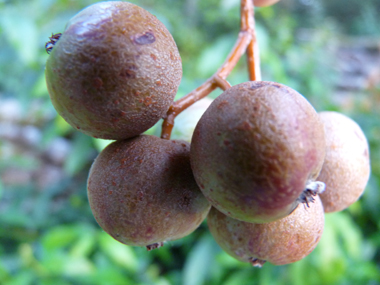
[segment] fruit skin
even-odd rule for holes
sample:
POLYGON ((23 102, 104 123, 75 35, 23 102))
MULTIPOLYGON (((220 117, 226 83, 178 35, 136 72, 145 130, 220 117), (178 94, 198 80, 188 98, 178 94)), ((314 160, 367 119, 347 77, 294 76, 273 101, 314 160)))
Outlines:
POLYGON ((233 86, 216 98, 201 118, 197 125, 192 138, 190 159, 195 179, 206 197, 215 208, 233 218, 249 222, 261 223, 273 221, 287 216, 300 203, 297 199, 304 190, 307 182, 315 180, 319 173, 322 166, 325 154, 325 142, 323 126, 316 111, 304 97, 294 90, 284 85, 272 82, 258 81, 247 82, 233 86))
POLYGON ((138 246, 148 246, 171 240, 179 239, 193 232, 207 216, 210 206, 199 189, 192 175, 189 159, 189 144, 183 141, 174 141, 164 140, 154 136, 141 135, 128 140, 114 142, 105 148, 96 159, 91 168, 88 180, 88 198, 92 212, 99 225, 116 240, 127 245, 138 246))
POLYGON ((143 9, 130 3, 117 1, 95 3, 80 12, 69 21, 64 32, 54 47, 47 61, 45 74, 48 90, 53 104, 56 110, 70 125, 88 135, 99 138, 119 140, 128 138, 138 135, 153 126, 158 120, 164 116, 172 103, 182 76, 182 63, 177 47, 170 33, 156 17, 143 9))
POLYGON ((207 218, 209 228, 213 236, 222 249, 235 258, 244 262, 249 262, 256 266, 260 266, 266 261, 276 265, 282 265, 298 261, 310 254, 317 245, 322 235, 324 226, 324 214, 322 204, 320 199, 317 195, 314 202, 309 204, 309 208, 305 205, 301 204, 288 216, 280 220, 264 224, 247 223, 233 219, 221 213, 212 207, 207 218))
POLYGON ((254 6, 259 7, 266 7, 274 4, 280 1, 281 0, 253 0, 254 6))
POLYGON ((370 175, 370 167, 369 148, 367 140, 363 132, 358 124, 348 117, 340 113, 336 112, 325 111, 318 114, 324 124, 326 139, 326 155, 324 164, 317 180, 324 182, 326 186, 325 191, 320 195, 326 213, 340 211, 346 208, 359 199, 365 189, 367 183, 370 175))

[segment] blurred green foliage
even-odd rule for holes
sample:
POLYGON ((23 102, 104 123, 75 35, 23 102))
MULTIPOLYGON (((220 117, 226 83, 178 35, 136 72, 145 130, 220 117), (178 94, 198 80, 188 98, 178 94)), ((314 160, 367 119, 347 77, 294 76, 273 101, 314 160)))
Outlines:
MULTIPOLYGON (((367 46, 368 41, 380 43, 379 0, 337 0, 284 0, 272 7, 256 9, 256 24, 261 53, 263 79, 280 82, 296 89, 309 99, 317 110, 337 110, 350 116, 361 125, 370 142, 372 175, 363 197, 345 211, 326 215, 325 230, 321 241, 313 253, 301 261, 287 266, 273 266, 266 263, 261 270, 233 259, 223 252, 209 234, 206 223, 185 239, 168 243, 160 249, 149 252, 142 248, 127 247, 115 241, 101 230, 91 215, 86 196, 86 179, 91 162, 106 142, 93 139, 75 131, 57 115, 49 100, 44 77, 44 67, 47 57, 44 47, 51 33, 62 32, 67 21, 81 9, 98 1, 90 0, 0 0, 0 105, 8 107, 0 109, 0 276, 0 285, 41 284, 183 284, 187 285, 214 284, 380 284, 380 116, 380 80, 360 88, 348 90, 337 86, 342 71, 337 67, 337 54, 347 46, 367 46), (66 149, 65 155, 59 156, 66 149)), ((239 28, 239 0, 178 1, 174 0, 130 0, 156 15, 170 30, 177 43, 183 60, 184 74, 178 95, 182 96, 198 86, 221 65, 235 41, 239 28)), ((233 85, 248 80, 245 61, 241 60, 228 79, 233 85)), ((160 132, 158 124, 149 133, 160 132)), ((216 97, 221 91, 215 91, 210 97, 216 97)))

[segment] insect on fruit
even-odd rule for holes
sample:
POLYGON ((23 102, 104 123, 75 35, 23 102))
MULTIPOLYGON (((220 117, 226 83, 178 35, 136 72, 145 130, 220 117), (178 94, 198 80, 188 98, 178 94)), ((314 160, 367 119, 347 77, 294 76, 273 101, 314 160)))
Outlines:
POLYGON ((61 36, 62 35, 61 33, 53 34, 53 32, 51 37, 49 37, 50 42, 49 40, 45 45, 45 48, 47 53, 48 53, 49 55, 52 50, 54 46, 61 36))

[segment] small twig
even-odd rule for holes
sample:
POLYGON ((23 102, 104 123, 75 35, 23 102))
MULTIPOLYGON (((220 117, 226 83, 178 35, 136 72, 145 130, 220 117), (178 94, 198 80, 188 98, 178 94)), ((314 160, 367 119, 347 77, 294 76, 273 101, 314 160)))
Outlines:
POLYGON ((253 39, 250 43, 247 48, 247 62, 249 75, 249 79, 252 81, 260 81, 261 79, 261 71, 260 66, 259 49, 258 44, 257 42, 255 28, 252 32, 252 35, 253 39))
POLYGON ((231 84, 226 80, 217 75, 215 75, 214 78, 214 82, 218 87, 224 91, 231 87, 231 84))
POLYGON ((247 53, 247 64, 248 68, 249 78, 252 81, 257 81, 261 80, 261 73, 260 64, 259 49, 256 34, 255 22, 255 18, 253 16, 248 19, 249 23, 249 33, 250 31, 252 37, 252 41, 250 43, 247 48, 246 55, 247 53))
POLYGON ((162 129, 161 138, 166 139, 170 139, 171 133, 174 126, 174 119, 184 110, 199 100, 205 97, 218 87, 224 90, 228 89, 231 85, 226 80, 227 77, 236 65, 243 54, 247 51, 248 65, 250 77, 255 79, 260 78, 258 67, 258 57, 254 23, 254 8, 252 0, 241 0, 241 28, 236 42, 226 60, 221 67, 217 70, 215 74, 199 87, 180 99, 174 102, 172 106, 169 109, 162 125, 162 129))

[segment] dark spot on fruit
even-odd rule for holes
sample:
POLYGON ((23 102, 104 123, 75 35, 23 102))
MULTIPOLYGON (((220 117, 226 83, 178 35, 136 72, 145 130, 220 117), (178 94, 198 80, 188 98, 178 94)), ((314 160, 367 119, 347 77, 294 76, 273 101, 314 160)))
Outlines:
POLYGON ((244 121, 238 128, 241 130, 245 131, 249 131, 251 129, 251 125, 246 121, 244 121))
POLYGON ((156 85, 161 86, 162 86, 162 82, 159 80, 158 79, 155 83, 156 85))
POLYGON ((203 189, 206 187, 202 184, 200 184, 200 187, 203 189))
POLYGON ((109 192, 109 195, 112 195, 113 191, 111 189, 109 192))
POLYGON ((223 142, 225 146, 229 146, 230 145, 230 141, 226 140, 223 141, 225 142, 223 142))
POLYGON ((103 86, 103 82, 101 78, 97 77, 93 80, 93 86, 97 89, 101 88, 103 86))
POLYGON ((76 126, 76 127, 78 130, 81 129, 79 126, 76 126))
POLYGON ((150 57, 154 60, 158 59, 157 58, 154 54, 150 54, 150 57))
POLYGON ((146 106, 150 106, 148 105, 152 104, 152 100, 151 97, 147 97, 144 99, 144 103, 146 106))
POLYGON ((212 192, 215 190, 211 189, 209 190, 212 192))
POLYGON ((147 32, 142 35, 139 35, 135 37, 133 41, 137 44, 140 45, 144 45, 153 43, 156 40, 154 34, 151 32, 147 32))
POLYGON ((182 200, 181 206, 188 207, 190 205, 191 199, 189 197, 185 196, 184 196, 182 200))
POLYGON ((122 77, 129 78, 127 79, 132 79, 136 78, 136 73, 137 67, 133 65, 132 65, 130 66, 129 66, 125 69, 120 72, 119 75, 122 77))
POLYGON ((217 108, 220 109, 227 105, 229 105, 229 103, 225 100, 222 101, 218 104, 217 108))
POLYGON ((268 86, 268 84, 264 82, 253 82, 251 86, 250 85, 250 89, 254 89, 252 90, 256 89, 266 86, 268 86))
POLYGON ((217 132, 217 135, 220 136, 221 134, 221 132, 217 132))
POLYGON ((146 235, 147 234, 149 235, 153 233, 153 231, 152 227, 148 227, 146 231, 146 235))

